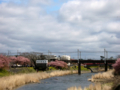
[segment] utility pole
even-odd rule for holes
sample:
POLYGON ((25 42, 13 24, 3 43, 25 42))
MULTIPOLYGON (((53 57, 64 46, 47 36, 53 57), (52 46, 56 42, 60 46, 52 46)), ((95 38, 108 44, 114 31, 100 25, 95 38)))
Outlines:
POLYGON ((79 49, 77 50, 78 56, 78 64, 79 62, 79 49))
POLYGON ((18 55, 18 49, 17 51, 17 57, 18 55))
POLYGON ((80 60, 81 57, 79 49, 78 50, 78 75, 82 74, 81 73, 81 65, 80 60), (79 57, 80 54, 80 58, 79 57))
POLYGON ((107 71, 107 63, 106 58, 107 60, 107 52, 104 48, 104 54, 105 60, 104 64, 105 62, 105 71, 107 71))
POLYGON ((104 63, 106 63, 106 50, 104 48, 104 63))
POLYGON ((80 61, 81 59, 81 50, 80 52, 80 61))
POLYGON ((8 57, 9 55, 9 49, 8 51, 8 57))
POLYGON ((108 51, 106 51, 106 61, 108 58, 108 51))
POLYGON ((48 62, 49 60, 49 49, 48 51, 48 62))

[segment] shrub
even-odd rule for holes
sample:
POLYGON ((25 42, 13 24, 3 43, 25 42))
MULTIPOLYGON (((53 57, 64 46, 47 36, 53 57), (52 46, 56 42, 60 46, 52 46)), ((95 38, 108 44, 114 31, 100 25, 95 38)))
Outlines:
POLYGON ((112 65, 115 70, 115 74, 120 74, 120 58, 118 58, 115 64, 112 65))

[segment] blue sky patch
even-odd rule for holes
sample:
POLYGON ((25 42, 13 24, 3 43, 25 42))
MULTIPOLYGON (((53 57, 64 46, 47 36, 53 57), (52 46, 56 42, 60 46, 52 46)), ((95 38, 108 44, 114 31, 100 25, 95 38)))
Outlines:
POLYGON ((0 0, 0 3, 10 3, 11 2, 17 4, 27 4, 28 0, 0 0))
POLYGON ((10 1, 8 0, 0 0, 0 3, 8 3, 10 1))
MULTIPOLYGON (((50 14, 51 12, 58 11, 60 9, 63 4, 64 3, 68 1, 69 0, 52 0, 52 4, 47 6, 44 6, 47 13, 50 14)), ((28 0, 0 0, 0 3, 10 3, 10 2, 14 3, 18 5, 21 4, 26 4, 30 1, 28 0)))
POLYGON ((46 11, 49 15, 51 12, 58 11, 60 9, 63 4, 64 3, 68 1, 69 0, 53 0, 53 1, 52 5, 51 5, 46 8, 46 11))

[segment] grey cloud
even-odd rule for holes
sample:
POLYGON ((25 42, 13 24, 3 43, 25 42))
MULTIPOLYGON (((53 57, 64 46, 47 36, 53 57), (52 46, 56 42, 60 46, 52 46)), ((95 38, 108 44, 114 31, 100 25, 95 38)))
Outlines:
POLYGON ((47 52, 48 50, 53 51, 76 51, 77 49, 84 50, 103 50, 103 48, 106 48, 110 50, 120 50, 118 47, 120 46, 119 39, 119 32, 120 34, 119 25, 119 20, 117 21, 113 20, 113 18, 118 18, 116 17, 120 14, 119 9, 120 5, 119 4, 119 0, 116 0, 114 4, 112 0, 109 2, 101 0, 97 1, 93 4, 93 1, 85 1, 77 0, 73 1, 69 0, 65 3, 63 4, 61 8, 57 13, 57 19, 54 15, 50 14, 47 14, 44 8, 47 4, 48 5, 53 3, 49 0, 45 0, 43 1, 39 0, 35 0, 35 2, 31 1, 27 3, 27 5, 22 4, 18 5, 14 3, 8 3, 4 4, 4 3, 0 4, 1 9, 0 10, 0 45, 1 51, 9 50, 30 51, 45 51, 47 52), (101 5, 98 4, 99 1, 101 1, 101 5), (92 6, 90 5, 95 4, 92 6))

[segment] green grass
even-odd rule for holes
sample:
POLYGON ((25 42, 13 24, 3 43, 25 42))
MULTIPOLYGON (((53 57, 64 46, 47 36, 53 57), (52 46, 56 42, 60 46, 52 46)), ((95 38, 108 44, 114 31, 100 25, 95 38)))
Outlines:
POLYGON ((90 66, 90 68, 98 68, 100 66, 90 66))
POLYGON ((16 74, 25 73, 31 73, 36 72, 33 67, 23 67, 19 68, 11 68, 9 71, 7 70, 0 69, 0 77, 12 75, 16 74))
POLYGON ((70 70, 78 70, 78 66, 77 65, 75 69, 75 66, 70 66, 70 70))
POLYGON ((10 72, 6 70, 0 69, 0 77, 7 76, 11 75, 10 74, 10 72))
POLYGON ((36 72, 34 68, 32 67, 25 67, 21 68, 21 70, 17 73, 31 73, 36 72))
POLYGON ((47 68, 50 70, 58 70, 56 68, 51 66, 52 67, 47 68))
POLYGON ((81 66, 81 71, 89 71, 89 69, 85 68, 83 67, 85 66, 81 66))
MULTIPOLYGON (((36 72, 34 68, 32 67, 19 67, 17 68, 11 68, 8 70, 1 70, 0 68, 0 77, 12 75, 16 74, 27 73, 31 73, 36 72)), ((72 66, 71 68, 70 66, 70 70, 78 70, 78 66, 74 67, 76 66, 72 66)), ((81 66, 81 70, 84 71, 89 71, 89 69, 85 68, 83 67, 85 66, 81 66)), ((58 70, 54 67, 49 67, 48 70, 58 70)), ((64 70, 63 68, 62 70, 64 70)))
MULTIPOLYGON (((74 67, 76 66, 72 66, 71 65, 70 70, 78 70, 78 66, 74 67)), ((84 71, 89 71, 89 69, 85 68, 83 67, 85 66, 81 66, 81 70, 84 71)))

